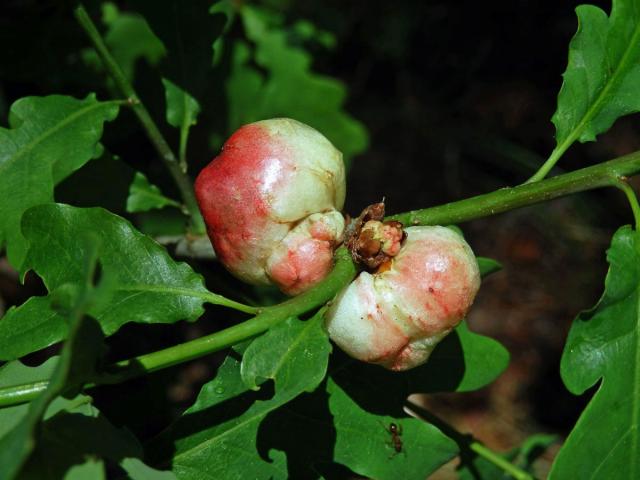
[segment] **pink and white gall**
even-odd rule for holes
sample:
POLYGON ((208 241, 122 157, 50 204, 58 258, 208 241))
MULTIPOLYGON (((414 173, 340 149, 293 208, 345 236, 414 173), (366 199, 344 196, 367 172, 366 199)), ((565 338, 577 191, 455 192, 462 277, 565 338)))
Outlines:
POLYGON ((285 293, 293 295, 303 292, 324 278, 332 269, 334 247, 343 240, 344 218, 340 212, 344 203, 346 185, 342 154, 321 134, 311 127, 291 119, 279 118, 256 122, 239 128, 225 143, 220 154, 198 175, 195 185, 196 196, 217 256, 229 271, 242 280, 255 284, 275 284, 285 293))
POLYGON ((480 285, 480 274, 476 259, 470 247, 459 234, 445 227, 432 226, 428 227, 412 227, 405 229, 407 236, 397 256, 392 259, 390 268, 378 273, 371 274, 364 272, 339 294, 326 314, 327 328, 331 339, 352 357, 367 362, 379 364, 391 370, 406 370, 425 363, 438 342, 452 330, 465 316, 472 303, 480 285))

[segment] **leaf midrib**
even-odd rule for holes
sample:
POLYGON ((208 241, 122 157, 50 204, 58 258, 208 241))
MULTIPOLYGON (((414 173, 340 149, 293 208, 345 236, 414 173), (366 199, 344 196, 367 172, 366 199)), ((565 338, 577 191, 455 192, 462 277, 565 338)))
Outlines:
POLYGON ((199 291, 191 289, 175 287, 167 287, 163 285, 157 285, 151 284, 147 285, 136 284, 115 289, 116 291, 127 292, 139 292, 162 293, 174 294, 180 296, 186 296, 198 298, 209 301, 213 301, 212 293, 206 290, 204 291, 199 291))
POLYGON ((315 322, 312 318, 311 320, 307 321, 300 333, 294 341, 290 344, 290 348, 282 355, 274 368, 270 378, 275 381, 276 374, 280 371, 286 359, 290 358, 293 352, 301 342, 303 338, 306 338, 311 328, 315 326, 315 322))
MULTIPOLYGON (((21 147, 16 154, 9 156, 8 160, 0 164, 0 173, 3 169, 7 169, 28 152, 34 149, 39 144, 43 142, 56 133, 64 128, 69 124, 77 120, 77 118, 89 113, 95 109, 103 108, 117 104, 115 101, 103 102, 96 101, 96 103, 86 106, 74 112, 55 125, 54 127, 47 129, 29 142, 21 147)), ((8 133, 18 129, 7 129, 8 133)), ((25 124, 23 123, 20 128, 25 124)))
POLYGON ((164 206, 168 205, 179 206, 179 203, 165 196, 161 193, 156 192, 147 190, 143 188, 136 187, 133 193, 138 196, 142 197, 146 197, 151 199, 160 201, 164 206))
POLYGON ((638 48, 638 43, 640 40, 640 22, 638 22, 635 27, 627 48, 617 65, 610 79, 605 85, 578 124, 561 144, 557 146, 554 150, 563 153, 583 132, 588 122, 590 122, 600 110, 605 98, 613 87, 618 85, 621 73, 627 65, 630 56, 634 49, 638 48))
MULTIPOLYGON (((606 455, 594 470, 590 478, 597 478, 597 474, 617 447, 627 435, 631 436, 630 456, 631 462, 628 479, 633 480, 637 479, 635 470, 637 463, 635 460, 638 456, 633 454, 638 450, 638 439, 639 435, 638 428, 638 422, 640 418, 638 401, 640 401, 640 343, 638 335, 640 332, 640 285, 619 301, 623 302, 635 294, 636 318, 635 330, 615 338, 624 338, 631 333, 635 338, 635 361, 633 367, 634 371, 633 376, 633 391, 631 403, 631 423, 629 428, 619 438, 606 455)), ((636 242, 634 242, 633 249, 637 258, 636 242)), ((635 235, 639 235, 636 231, 635 235)))

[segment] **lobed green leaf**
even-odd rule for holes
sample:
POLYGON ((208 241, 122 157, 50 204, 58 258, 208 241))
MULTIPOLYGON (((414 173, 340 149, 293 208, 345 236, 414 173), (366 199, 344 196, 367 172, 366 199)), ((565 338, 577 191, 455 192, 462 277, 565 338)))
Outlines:
POLYGON ((423 478, 457 454, 457 445, 434 426, 406 416, 403 410, 407 397, 413 393, 428 393, 440 391, 467 391, 480 388, 494 380, 508 366, 509 354, 497 341, 471 332, 464 321, 437 346, 428 362, 421 366, 406 372, 390 372, 378 366, 347 360, 332 367, 327 389, 331 396, 330 405, 334 420, 337 440, 334 452, 334 459, 360 474, 377 478, 423 478), (402 425, 402 430, 409 433, 401 435, 402 452, 396 452, 389 429, 390 422, 402 425), (338 400, 333 402, 334 393, 338 400))
POLYGON ((582 5, 576 9, 579 23, 578 30, 570 44, 568 66, 563 76, 564 81, 558 97, 558 106, 552 120, 556 127, 557 150, 560 154, 576 140, 583 142, 595 140, 596 136, 608 130, 618 118, 640 110, 640 93, 637 86, 640 82, 640 6, 636 0, 613 0, 611 15, 607 17, 606 13, 596 6, 582 5))
MULTIPOLYGON (((78 262, 77 268, 82 269, 80 281, 75 289, 66 291, 65 299, 61 302, 62 310, 70 325, 69 339, 65 344, 52 372, 46 389, 33 400, 25 411, 22 407, 16 407, 21 418, 0 439, 0 464, 2 468, 0 479, 13 479, 22 468, 35 447, 37 428, 49 408, 58 396, 74 397, 83 385, 94 374, 97 361, 102 352, 102 333, 94 320, 83 316, 91 301, 96 300, 96 296, 109 295, 106 288, 94 289, 91 284, 95 270, 97 247, 94 241, 85 237, 82 261, 78 262)), ((7 370, 10 375, 15 374, 15 366, 7 370)), ((33 374, 42 375, 41 371, 33 374)))
POLYGON ((581 313, 573 322, 561 360, 561 375, 566 386, 573 394, 580 394, 600 381, 598 389, 576 424, 556 458, 549 478, 581 478, 592 479, 637 478, 640 473, 640 234, 627 226, 616 231, 607 255, 610 268, 605 281, 605 290, 597 305, 591 310, 581 313))
POLYGON ((489 337, 472 332, 469 328, 467 322, 463 321, 456 329, 440 342, 425 365, 409 371, 405 374, 410 385, 409 392, 431 393, 446 391, 452 391, 463 392, 476 390, 485 386, 494 381, 508 366, 510 357, 508 351, 497 341, 489 337))
POLYGON ((341 385, 331 378, 327 384, 327 391, 330 395, 329 404, 333 416, 336 433, 334 460, 348 467, 359 474, 382 480, 399 478, 420 480, 425 478, 455 456, 458 451, 457 444, 432 425, 414 418, 376 414, 374 404, 389 386, 381 385, 374 389, 370 383, 362 379, 347 380, 341 385), (391 422, 398 426, 398 434, 395 440, 391 430, 391 422))
POLYGON ((219 369, 216 378, 203 386, 195 404, 190 408, 165 432, 147 447, 147 451, 157 462, 170 463, 171 469, 180 479, 218 478, 222 480, 248 478, 286 478, 287 471, 284 455, 278 452, 263 459, 257 451, 256 440, 259 425, 274 404, 270 404, 268 400, 259 400, 256 394, 247 393, 247 387, 240 376, 240 361, 230 355, 219 369))
POLYGON ((160 452, 160 458, 166 461, 171 456, 172 470, 181 478, 210 478, 229 479, 252 478, 288 478, 286 457, 282 451, 259 451, 257 440, 261 423, 272 412, 304 392, 313 390, 325 375, 330 347, 327 336, 322 327, 322 314, 316 314, 313 318, 305 322, 292 318, 280 323, 254 342, 244 351, 242 364, 231 354, 225 361, 214 380, 204 386, 196 402, 174 425, 149 447, 149 451, 160 452), (265 383, 266 378, 272 380, 275 393, 270 397, 269 389, 271 383, 265 383), (256 388, 261 383, 259 392, 248 391, 250 387, 256 388))
MULTIPOLYGON (((266 333, 251 343, 243 355, 241 373, 243 380, 248 387, 254 390, 258 390, 258 385, 263 383, 267 380, 274 380, 278 393, 287 391, 298 392, 314 390, 325 376, 328 356, 331 351, 331 345, 327 334, 323 327, 323 322, 317 318, 308 322, 303 322, 295 318, 290 318, 275 326, 266 333)), ((318 313, 316 317, 322 317, 322 313, 318 313)))
POLYGON ((33 297, 19 307, 10 309, 0 321, 0 359, 13 359, 42 348, 65 338, 68 327, 63 316, 52 307, 52 295, 65 284, 81 282, 83 274, 80 261, 85 253, 82 239, 85 232, 92 232, 100 239, 99 258, 103 275, 109 277, 116 284, 109 298, 90 306, 88 311, 99 323, 105 334, 110 335, 127 322, 152 323, 170 323, 185 319, 193 321, 203 313, 203 301, 211 301, 212 295, 205 288, 202 277, 196 273, 185 263, 174 261, 162 246, 139 232, 126 220, 99 208, 84 209, 58 204, 49 204, 30 209, 23 218, 23 232, 30 246, 23 268, 34 270, 43 280, 50 294, 46 297, 33 297))
POLYGON ((117 102, 98 102, 93 94, 81 101, 70 97, 55 95, 46 97, 27 97, 14 102, 10 112, 10 129, 0 128, 0 248, 6 244, 9 260, 17 268, 21 267, 26 251, 26 243, 21 231, 20 222, 23 213, 30 207, 53 201, 54 186, 100 153, 99 141, 102 135, 104 122, 113 120, 118 112, 117 102))

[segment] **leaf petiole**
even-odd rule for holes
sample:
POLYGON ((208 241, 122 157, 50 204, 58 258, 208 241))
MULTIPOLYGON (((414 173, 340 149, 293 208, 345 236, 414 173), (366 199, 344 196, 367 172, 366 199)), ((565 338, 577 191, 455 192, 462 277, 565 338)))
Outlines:
MULTIPOLYGON (((640 151, 594 166, 585 168, 535 183, 500 189, 494 192, 427 209, 404 213, 390 217, 401 221, 407 225, 425 225, 458 223, 499 213, 574 193, 618 184, 620 178, 640 173, 640 151)), ((115 375, 110 375, 107 383, 115 383, 194 359, 223 349, 260 334, 289 317, 304 314, 332 299, 334 295, 356 275, 356 269, 346 249, 341 247, 336 254, 336 266, 327 278, 313 289, 278 305, 256 310, 256 316, 240 324, 198 339, 122 362, 116 366, 123 370, 115 375)), ((0 389, 0 407, 29 402, 40 390, 33 383, 0 389)), ((621 187, 630 199, 637 224, 640 217, 640 209, 634 195, 632 200, 628 192, 634 193, 627 184, 628 189, 621 187)), ((204 294, 212 303, 222 301, 214 293, 204 294)))
POLYGON ((634 218, 636 232, 640 226, 640 205, 634 190, 629 184, 626 177, 620 177, 615 184, 615 186, 624 192, 626 196, 632 210, 634 218))
POLYGON ((128 102, 142 125, 148 137, 151 141, 178 188, 191 218, 191 224, 194 233, 204 233, 205 229, 204 222, 200 214, 191 181, 179 164, 178 160, 131 84, 125 75, 122 69, 111 54, 97 28, 84 6, 80 5, 73 11, 78 22, 92 42, 106 69, 110 74, 121 93, 128 98, 128 102))
MULTIPOLYGON (((183 363, 226 348, 263 333, 271 327, 291 317, 301 315, 328 302, 347 284, 356 276, 356 269, 347 250, 342 247, 336 252, 336 264, 329 276, 313 289, 280 304, 256 310, 256 316, 244 322, 206 336, 161 350, 120 362, 107 369, 116 372, 106 374, 96 379, 91 386, 118 383, 178 364, 183 363)), ((0 388, 0 407, 4 407, 29 402, 48 386, 48 381, 0 388)), ((213 304, 215 294, 206 295, 213 304)))

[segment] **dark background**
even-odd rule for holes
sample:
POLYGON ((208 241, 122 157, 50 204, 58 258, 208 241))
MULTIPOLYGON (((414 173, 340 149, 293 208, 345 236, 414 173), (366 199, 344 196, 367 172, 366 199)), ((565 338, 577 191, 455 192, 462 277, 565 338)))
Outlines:
MULTIPOLYGON (((366 126, 370 135, 370 149, 355 158, 349 175, 347 209, 352 215, 385 196, 389 213, 427 207, 524 182, 554 148, 554 129, 551 120, 567 59, 568 44, 578 25, 574 12, 578 1, 396 1, 391 2, 281 1, 263 2, 286 15, 290 23, 303 17, 335 35, 336 45, 331 51, 316 44, 307 46, 314 56, 314 70, 341 79, 349 88, 346 109, 366 126)), ((468 320, 473 329, 498 339, 512 352, 512 364, 496 383, 474 394, 433 395, 422 401, 463 431, 470 431, 496 450, 511 448, 533 432, 568 433, 587 399, 577 400, 565 390, 557 373, 561 351, 572 318, 582 309, 591 307, 600 295, 606 268, 604 254, 613 230, 631 219, 623 194, 599 190, 465 224, 461 225, 476 254, 502 261, 505 269, 487 279, 468 320)), ((81 63, 78 53, 88 43, 71 16, 68 2, 3 0, 0 7, 0 124, 5 125, 9 105, 20 96, 58 93, 82 96, 93 89, 106 96, 103 80, 81 63)), ((134 426, 143 438, 192 399, 198 386, 213 374, 215 362, 209 359, 170 370, 116 389, 96 391, 97 397, 116 419, 126 391, 128 406, 147 397, 150 388, 157 390, 158 405, 134 426), (140 391, 140 400, 131 390, 140 391)), ((128 326, 112 339, 112 356, 131 354, 132 349, 153 350, 219 328, 213 317, 193 325, 141 327, 128 326)), ((554 173, 596 163, 640 148, 637 123, 624 118, 594 144, 572 146, 554 173)), ((110 172, 107 181, 91 183, 107 173, 88 168, 77 175, 80 180, 59 187, 59 198, 78 204, 91 204, 98 195, 108 207, 121 214, 130 174, 110 172), (93 197, 78 193, 79 183, 91 184, 93 197)), ((138 169, 153 153, 131 117, 124 114, 119 125, 131 125, 131 132, 108 128, 106 135, 126 163, 138 169)), ((43 290, 37 279, 31 276, 23 287, 5 261, 0 264, 0 299, 7 307, 43 290)), ((196 141, 190 155, 202 165, 215 154, 196 141)), ((228 277, 215 266, 205 266, 209 281, 224 283, 228 277)), ((553 454, 553 448, 538 467, 543 475, 553 454)), ((151 177, 157 184, 172 188, 166 179, 151 177)), ((139 89, 143 98, 156 94, 151 90, 139 89)), ((141 65, 138 78, 143 82, 147 73, 141 65)), ((608 12, 610 2, 596 2, 608 12)), ((38 355, 26 361, 38 362, 38 355)))

